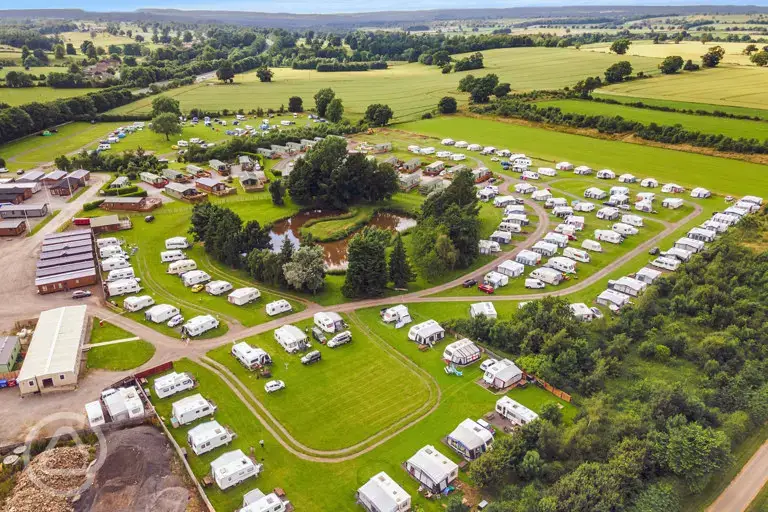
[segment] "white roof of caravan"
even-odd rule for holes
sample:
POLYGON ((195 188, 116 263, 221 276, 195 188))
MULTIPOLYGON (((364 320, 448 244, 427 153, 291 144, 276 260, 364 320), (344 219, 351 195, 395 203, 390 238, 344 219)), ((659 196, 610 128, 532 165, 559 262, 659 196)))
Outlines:
POLYGON ((200 393, 180 399, 172 404, 172 409, 174 414, 178 414, 203 407, 210 404, 200 393))
POLYGON ((527 249, 523 249, 525 250, 522 250, 518 253, 517 257, 525 260, 537 260, 541 257, 540 256, 539 254, 533 251, 527 249))
POLYGON ((679 198, 672 197, 668 198, 663 199, 663 203, 679 204, 683 204, 683 199, 679 198))
POLYGON ((541 190, 535 190, 532 195, 532 196, 541 198, 544 197, 551 197, 552 195, 550 191, 543 189, 541 190))
POLYGON ((244 297, 254 292, 260 291, 256 288, 252 287, 242 287, 244 288, 239 288, 232 291, 229 295, 229 296, 236 297, 244 297))
POLYGON ((154 385, 155 389, 163 388, 164 387, 175 383, 187 377, 187 373, 181 373, 173 372, 166 375, 159 377, 154 381, 154 385))
POLYGON ((519 367, 517 367, 515 363, 508 359, 501 359, 486 369, 486 374, 492 375, 495 378, 499 378, 505 381, 517 375, 523 374, 519 367))
POLYGON ((614 284, 627 287, 637 291, 644 291, 647 287, 647 283, 628 276, 624 276, 616 280, 614 284))
POLYGON ((292 339, 297 340, 301 340, 307 337, 303 330, 291 324, 287 324, 276 329, 275 332, 277 333, 279 332, 281 336, 285 336, 292 339))
POLYGON ((225 453, 211 462, 211 470, 215 477, 221 477, 225 476, 229 473, 233 473, 244 467, 254 466, 253 461, 244 455, 245 454, 239 449, 225 453))
POLYGON ((480 349, 470 340, 466 338, 464 338, 446 346, 445 349, 446 351, 451 350, 454 354, 458 354, 464 356, 470 356, 479 353, 480 349))
POLYGON ((589 315, 593 314, 591 310, 585 303, 573 303, 569 305, 572 312, 576 316, 589 315))
POLYGON ((693 239, 686 237, 681 237, 675 242, 676 244, 687 245, 701 249, 704 248, 705 244, 703 241, 693 239))
POLYGON ((699 227, 694 227, 689 230, 689 234, 692 233, 704 235, 710 237, 714 237, 718 234, 717 233, 716 231, 703 228, 699 227))
POLYGON ((97 401, 89 402, 85 404, 86 413, 89 419, 102 418, 103 416, 103 412, 101 404, 97 399, 97 401))
POLYGON ((172 237, 165 240, 166 243, 188 243, 188 240, 183 236, 175 236, 177 237, 172 237))
POLYGON ((548 267, 538 267, 532 271, 531 276, 535 273, 538 275, 547 275, 554 276, 556 275, 561 276, 562 274, 561 272, 552 268, 548 267))
POLYGON ((598 299, 606 300, 618 306, 621 306, 629 302, 630 296, 620 292, 614 290, 606 289, 598 296, 598 299))
POLYGON ((563 256, 556 256, 551 258, 550 258, 548 262, 551 263, 559 263, 563 265, 575 265, 576 263, 575 261, 570 258, 563 256))
POLYGON ((133 296, 127 297, 124 301, 124 303, 133 304, 138 304, 148 299, 151 299, 152 297, 148 295, 142 295, 140 296, 133 296))
POLYGON ((506 260, 497 267, 500 269, 504 269, 509 270, 513 272, 520 272, 524 271, 524 265, 518 262, 511 260, 506 260))
POLYGON ((395 510, 399 510, 402 503, 411 497, 383 471, 375 475, 358 490, 359 493, 367 497, 367 499, 375 505, 377 510, 388 511, 395 510))
POLYGON ((497 316, 497 312, 492 302, 480 302, 471 304, 470 308, 474 311, 481 314, 493 316, 497 316))
POLYGON ((514 400, 507 396, 503 396, 497 401, 497 405, 502 404, 510 409, 514 409, 519 416, 527 422, 530 422, 538 418, 538 414, 514 400))
POLYGON ((190 328, 199 325, 203 325, 210 321, 216 319, 211 315, 200 315, 195 317, 194 317, 189 320, 184 324, 186 328, 190 328))
POLYGON ((150 307, 149 309, 145 310, 145 314, 151 315, 164 313, 169 311, 176 310, 176 307, 168 304, 160 304, 150 307))
POLYGON ((449 435, 449 437, 458 441, 470 450, 478 448, 486 444, 491 441, 493 437, 490 431, 480 425, 476 421, 469 419, 464 419, 449 435))
POLYGON ((544 250, 548 252, 556 252, 558 248, 556 244, 544 241, 537 241, 533 246, 533 248, 538 248, 544 250))
POLYGON ((544 236, 545 240, 548 239, 552 239, 562 241, 567 241, 568 237, 566 235, 559 233, 553 232, 549 232, 544 236))
POLYGON ((764 200, 762 197, 750 195, 749 195, 741 197, 741 201, 743 201, 750 202, 761 206, 764 200))
POLYGON ((388 307, 387 312, 389 312, 397 314, 401 316, 409 314, 409 312, 408 308, 404 305, 400 304, 389 308, 388 307))
POLYGON ((691 192, 692 195, 707 194, 709 194, 709 190, 705 188, 701 187, 695 187, 691 192))
POLYGON ((416 325, 411 328, 413 332, 424 337, 428 337, 434 334, 445 331, 436 320, 430 318, 430 320, 416 325))
POLYGON ((325 319, 329 320, 333 322, 338 322, 342 321, 341 315, 335 312, 318 312, 313 316, 317 319, 325 319))
MULTIPOLYGON (((189 279, 193 277, 200 276, 208 276, 209 274, 202 270, 192 270, 181 276, 185 279, 189 279)), ((186 260, 182 260, 180 261, 184 261, 186 260)))
POLYGON ((589 193, 591 195, 605 195, 606 193, 605 191, 597 187, 590 187, 585 190, 585 193, 589 193))
POLYGON ((661 271, 656 270, 648 267, 644 267, 636 272, 636 275, 641 276, 646 276, 652 279, 651 280, 655 279, 662 275, 661 271))
POLYGON ((450 474, 458 470, 458 465, 437 450, 431 445, 427 445, 422 448, 408 460, 408 463, 421 469, 434 482, 440 482, 448 478, 450 474))
POLYGON ((188 432, 188 436, 196 440, 204 441, 222 435, 226 430, 217 421, 213 420, 198 425, 192 428, 188 432))
POLYGON ((231 283, 228 282, 223 280, 213 280, 215 281, 210 281, 207 285, 208 287, 213 288, 221 286, 231 286, 231 283))
POLYGON ((257 489, 259 496, 252 491, 248 493, 244 496, 244 500, 249 499, 248 504, 243 508, 237 512, 268 512, 280 509, 279 504, 283 501, 273 492, 267 495, 265 495, 257 489), (249 498, 248 495, 252 495, 249 498))
POLYGON ((85 304, 48 310, 41 313, 20 372, 16 380, 22 381, 44 375, 70 372, 77 373, 80 357, 80 346, 85 330, 87 321, 85 304))
POLYGON ((500 231, 495 231, 491 234, 491 238, 511 239, 512 235, 513 234, 507 231, 502 231, 498 230, 500 231))

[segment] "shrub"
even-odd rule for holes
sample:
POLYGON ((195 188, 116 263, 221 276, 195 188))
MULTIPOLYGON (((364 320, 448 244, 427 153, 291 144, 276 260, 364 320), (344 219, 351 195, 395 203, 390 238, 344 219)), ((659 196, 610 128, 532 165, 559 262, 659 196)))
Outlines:
POLYGON ((83 206, 83 211, 91 211, 99 207, 105 200, 104 199, 101 199, 86 203, 83 206))

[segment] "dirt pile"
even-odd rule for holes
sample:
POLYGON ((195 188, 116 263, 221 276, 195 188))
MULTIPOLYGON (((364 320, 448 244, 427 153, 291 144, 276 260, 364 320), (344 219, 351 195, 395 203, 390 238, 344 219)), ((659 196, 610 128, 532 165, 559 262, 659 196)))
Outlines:
POLYGON ((91 459, 87 446, 56 448, 46 451, 35 457, 26 469, 22 472, 15 485, 10 498, 6 504, 6 512, 70 512, 74 510, 67 496, 76 492, 79 487, 85 483, 86 471, 91 459))

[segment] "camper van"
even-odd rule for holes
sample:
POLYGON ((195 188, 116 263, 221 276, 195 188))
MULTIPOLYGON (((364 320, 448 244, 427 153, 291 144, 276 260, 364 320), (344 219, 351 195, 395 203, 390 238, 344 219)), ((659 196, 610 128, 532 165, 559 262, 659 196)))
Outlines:
POLYGON ((190 287, 199 284, 204 283, 211 280, 211 276, 207 273, 201 270, 191 270, 193 271, 186 272, 181 276, 183 285, 186 287, 190 287))
POLYGON ((111 245, 99 248, 99 257, 103 259, 108 258, 119 256, 120 257, 127 258, 127 255, 119 245, 111 245))
POLYGON ((571 247, 566 247, 563 252, 563 256, 579 262, 589 263, 591 259, 589 253, 583 250, 571 247))
POLYGON ((664 257, 659 257, 652 261, 650 265, 666 270, 672 271, 676 271, 679 267, 681 263, 678 259, 674 258, 664 257))
POLYGON ((216 406, 211 402, 203 398, 201 394, 195 394, 177 401, 172 404, 172 424, 181 426, 191 423, 198 419, 208 416, 213 415, 216 410, 216 406))
POLYGON ((173 372, 157 378, 154 383, 154 393, 158 398, 163 399, 178 393, 189 390, 194 388, 195 384, 194 380, 188 373, 181 373, 173 372))
POLYGON ((168 266, 167 272, 168 274, 179 275, 183 274, 187 272, 196 270, 197 266, 195 261, 190 259, 185 259, 181 260, 175 261, 168 266))
POLYGON ((116 281, 107 284, 107 292, 109 297, 113 297, 133 293, 141 291, 141 287, 136 279, 124 279, 116 281))
POLYGON ((180 250, 169 250, 161 252, 161 262, 166 263, 173 262, 185 259, 186 255, 180 250))
POLYGON ((139 311, 147 307, 154 305, 155 301, 151 296, 147 295, 143 295, 141 296, 134 296, 128 297, 124 300, 123 307, 126 311, 133 312, 139 311))
POLYGON ((121 245, 117 238, 113 237, 108 237, 102 238, 96 240, 97 247, 100 249, 110 246, 119 246, 121 245))
POLYGON ((345 328, 345 322, 339 314, 334 312, 319 312, 314 314, 313 319, 315 325, 325 332, 332 334, 345 328))
POLYGON ((179 308, 166 304, 158 304, 145 311, 145 319, 157 323, 162 323, 167 321, 173 317, 179 314, 179 308))
POLYGON ((292 311, 292 306, 286 299, 281 299, 276 301, 266 304, 266 313, 270 316, 274 316, 286 312, 292 311))
POLYGON ((189 248, 190 244, 187 238, 179 236, 180 237, 173 237, 165 240, 165 247, 167 250, 180 249, 184 249, 189 248))
POLYGON ((251 287, 237 288, 228 295, 228 302, 235 305, 241 306, 257 300, 260 296, 260 292, 257 288, 251 287))
POLYGON ((559 271, 552 268, 545 267, 541 267, 533 270, 528 276, 533 279, 537 279, 545 283, 552 285, 558 285, 563 279, 563 274, 559 271))
POLYGON ((191 337, 197 336, 215 328, 219 327, 219 321, 214 317, 210 315, 201 315, 192 318, 183 325, 181 329, 181 334, 191 337))
POLYGON ((546 262, 546 267, 552 268, 561 272, 566 273, 576 273, 576 262, 566 257, 561 256, 557 256, 549 259, 547 263, 546 262))
POLYGON ((624 214, 621 218, 621 222, 625 224, 636 227, 643 227, 644 221, 642 217, 636 215, 624 214))
POLYGON ((130 267, 120 269, 112 270, 107 274, 106 282, 112 282, 123 279, 127 279, 134 278, 135 276, 133 268, 129 266, 130 267))
POLYGON ((193 452, 198 456, 230 443, 235 437, 234 433, 222 426, 217 421, 213 420, 201 424, 194 427, 188 431, 187 441, 193 452))
POLYGON ((252 370, 259 367, 272 364, 272 360, 269 354, 264 350, 260 348, 252 346, 245 342, 239 342, 241 343, 234 344, 231 350, 231 354, 245 367, 252 370))
POLYGON ((625 223, 619 222, 621 223, 616 223, 612 225, 612 230, 624 236, 634 235, 638 233, 638 229, 635 227, 625 223))
POLYGON ((212 295, 217 296, 230 291, 234 288, 231 283, 221 280, 215 280, 207 283, 205 287, 206 292, 212 295))
POLYGON ((601 230, 597 229, 599 230, 595 230, 595 239, 599 241, 604 241, 615 244, 620 244, 623 240, 623 236, 619 233, 615 231, 607 230, 601 230))
POLYGON ((602 252, 602 247, 600 243, 591 239, 587 239, 582 242, 581 247, 589 251, 596 252, 602 252))

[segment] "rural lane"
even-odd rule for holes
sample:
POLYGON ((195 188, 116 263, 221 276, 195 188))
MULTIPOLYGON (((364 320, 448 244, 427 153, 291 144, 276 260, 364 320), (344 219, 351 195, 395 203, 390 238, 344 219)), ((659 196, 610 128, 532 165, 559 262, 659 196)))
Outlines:
POLYGON ((707 512, 742 512, 746 510, 761 490, 768 482, 768 440, 759 448, 729 485, 711 505, 707 508, 707 512))

